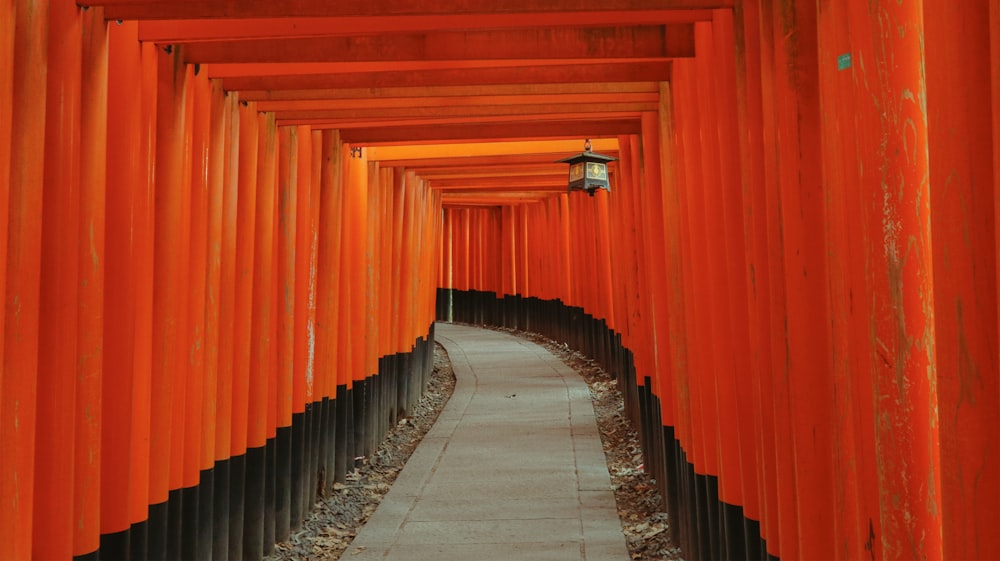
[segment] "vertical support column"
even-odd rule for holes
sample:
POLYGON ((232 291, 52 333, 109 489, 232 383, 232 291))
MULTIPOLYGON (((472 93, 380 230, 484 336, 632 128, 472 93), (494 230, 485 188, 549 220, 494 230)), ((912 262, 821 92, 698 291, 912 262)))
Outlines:
POLYGON ((233 453, 235 403, 234 378, 236 332, 237 275, 239 239, 239 178, 241 162, 246 158, 239 152, 240 141, 243 137, 237 94, 229 93, 223 98, 223 163, 221 193, 220 226, 219 269, 219 316, 216 422, 214 498, 213 502, 214 520, 212 552, 213 559, 224 559, 230 556, 230 543, 234 514, 231 497, 233 482, 241 465, 233 453))
POLYGON ((320 445, 320 460, 323 479, 317 487, 322 487, 324 494, 336 480, 343 481, 346 453, 344 433, 346 426, 346 381, 339 379, 346 371, 349 349, 345 343, 348 330, 343 329, 341 295, 346 294, 343 290, 347 276, 341 266, 343 218, 342 152, 339 131, 325 129, 322 133, 321 181, 317 223, 318 235, 316 316, 315 401, 322 401, 320 426, 323 436, 320 445))
POLYGON ((294 304, 292 393, 291 498, 289 522, 291 528, 296 529, 300 526, 312 502, 308 486, 311 469, 309 450, 309 425, 311 421, 314 335, 312 322, 315 317, 315 294, 313 281, 315 277, 310 270, 313 241, 315 237, 315 225, 312 219, 312 192, 314 188, 312 178, 313 158, 312 135, 309 127, 301 126, 296 128, 295 136, 297 159, 297 180, 295 185, 296 219, 295 223, 294 304))
POLYGON ((270 357, 272 334, 272 299, 274 295, 272 276, 274 229, 275 175, 277 130, 274 113, 257 113, 258 135, 258 155, 257 160, 252 293, 252 321, 251 325, 248 400, 244 542, 243 559, 262 559, 264 554, 266 508, 265 504, 267 427, 267 391, 271 362, 270 357))
MULTIPOLYGON (((187 360, 191 253, 191 184, 194 80, 192 67, 187 66, 179 52, 176 58, 170 60, 171 70, 165 75, 165 68, 160 68, 161 88, 168 79, 176 98, 167 102, 173 122, 161 120, 160 124, 172 122, 164 128, 171 134, 166 147, 158 141, 158 170, 161 163, 177 167, 160 185, 179 192, 166 194, 158 190, 156 232, 157 237, 156 264, 153 271, 157 276, 156 282, 166 284, 175 279, 179 284, 169 288, 162 286, 160 306, 175 305, 169 312, 161 306, 162 338, 154 336, 154 352, 161 351, 159 363, 154 353, 154 369, 159 364, 163 376, 170 377, 169 450, 169 462, 166 553, 168 558, 180 557, 186 544, 184 537, 183 486, 186 451, 186 428, 185 423, 191 368, 187 360), (161 227, 163 220, 172 220, 170 227, 161 227), (167 154, 164 160, 159 159, 160 154, 167 154), (174 161, 175 146, 178 159, 174 161)), ((159 100, 162 109, 165 101, 162 96, 159 100)), ((165 131, 162 125, 157 132, 165 131)))
MULTIPOLYGON (((154 279, 154 240, 156 178, 154 172, 157 137, 158 63, 159 50, 154 44, 146 43, 140 45, 142 103, 139 150, 138 156, 141 181, 135 184, 133 207, 133 229, 134 235, 133 258, 136 262, 136 300, 132 427, 131 485, 130 494, 132 527, 130 531, 130 556, 136 558, 148 558, 151 529, 149 514, 152 492, 152 473, 151 460, 153 341, 154 279)), ((129 40, 138 44, 138 25, 129 30, 129 40)))
POLYGON ((10 210, 2 215, 7 228, 0 228, 0 246, 6 251, 4 340, 2 352, 3 368, 0 381, 0 450, 9 466, 0 472, 0 557, 29 558, 31 554, 34 495, 39 306, 40 288, 43 182, 45 156, 46 86, 48 39, 48 1, 14 0, 12 101, 10 167, 4 167, 2 173, 9 173, 9 206, 4 207, 7 193, 0 193, 0 210, 10 210))
POLYGON ((992 530, 993 506, 1000 503, 1000 450, 996 447, 1000 422, 1000 375, 997 352, 996 220, 992 203, 997 196, 992 146, 999 141, 991 121, 983 118, 982 111, 992 104, 991 89, 982 84, 996 62, 983 55, 990 47, 989 7, 985 2, 953 4, 936 0, 923 0, 926 88, 926 118, 930 200, 934 288, 933 297, 940 427, 941 516, 944 558, 986 559, 1000 557, 1000 537, 992 530))
POLYGON ((100 519, 101 465, 103 458, 101 439, 102 388, 104 336, 106 188, 108 108, 108 27, 103 16, 103 8, 92 8, 82 13, 81 170, 81 211, 78 244, 79 273, 78 374, 76 414, 76 465, 74 487, 74 556, 95 556, 100 546, 100 519))
POLYGON ((833 380, 837 392, 831 397, 834 406, 833 429, 834 433, 832 462, 836 474, 834 490, 837 501, 833 510, 833 529, 837 556, 846 560, 869 556, 865 544, 870 538, 868 517, 877 510, 877 500, 873 511, 868 497, 875 495, 876 477, 867 477, 865 466, 873 463, 862 459, 874 456, 861 453, 860 445, 872 431, 859 423, 859 411, 871 409, 871 401, 861 397, 871 386, 870 378, 865 380, 867 365, 858 361, 859 349, 855 343, 866 338, 865 321, 857 322, 866 313, 855 302, 855 292, 862 295, 865 290, 862 268, 855 260, 864 253, 864 244, 858 233, 858 212, 862 207, 857 169, 865 166, 858 150, 856 139, 859 134, 854 106, 856 102, 854 60, 850 42, 850 31, 843 3, 827 7, 818 14, 818 40, 824 190, 839 196, 827 196, 829 289, 831 324, 830 348, 833 380))
MULTIPOLYGON (((79 9, 74 5, 57 3, 49 8, 46 118, 44 122, 45 140, 41 227, 41 266, 37 372, 38 383, 33 536, 32 557, 37 558, 67 558, 72 556, 73 522, 75 414, 77 376, 78 244, 80 209, 80 142, 81 52, 82 22, 79 9)), ((32 376, 34 372, 26 370, 15 374, 32 376)))
MULTIPOLYGON (((673 110, 673 90, 669 83, 661 82, 659 88, 659 103, 658 120, 660 149, 658 155, 660 160, 661 186, 660 202, 664 232, 665 289, 667 320, 663 328, 668 331, 668 351, 671 368, 671 378, 665 393, 661 394, 665 400, 670 401, 673 418, 663 417, 666 472, 666 492, 664 498, 670 518, 677 521, 682 517, 687 517, 687 513, 681 513, 681 488, 679 442, 681 432, 677 427, 690 419, 688 376, 688 345, 685 327, 684 292, 684 272, 679 184, 676 169, 678 161, 674 150, 675 132, 673 110)), ((674 543, 680 543, 680 524, 671 524, 671 533, 674 543)))
POLYGON ((784 246, 785 282, 787 303, 785 360, 788 367, 787 380, 790 402, 798 526, 798 539, 794 550, 788 552, 782 543, 781 555, 815 558, 834 550, 834 537, 829 527, 821 522, 834 502, 833 489, 834 476, 831 469, 833 411, 829 397, 834 392, 829 351, 829 306, 825 293, 828 284, 825 203, 821 172, 820 117, 819 113, 816 2, 796 0, 793 6, 775 6, 774 17, 775 120, 779 131, 778 146, 781 156, 778 165, 778 180, 782 209, 781 224, 784 246))
POLYGON ((767 229, 763 171, 760 40, 758 0, 746 0, 734 9, 734 26, 737 109, 740 130, 746 131, 739 145, 741 159, 744 227, 747 258, 746 292, 748 300, 749 339, 751 352, 748 363, 751 381, 751 398, 756 438, 756 486, 759 498, 758 517, 753 517, 748 511, 748 555, 755 552, 758 557, 765 555, 764 544, 759 542, 754 550, 753 540, 757 539, 777 545, 777 532, 774 451, 773 411, 770 395, 763 390, 764 379, 771 374, 770 355, 767 335, 771 332, 768 304, 771 272, 767 260, 767 229))
POLYGON ((187 234, 189 240, 187 253, 189 290, 187 318, 184 327, 184 352, 188 374, 183 406, 183 461, 180 485, 181 509, 181 557, 196 559, 200 524, 198 519, 201 500, 201 475, 203 439, 206 352, 205 330, 207 297, 206 284, 208 249, 209 150, 211 127, 211 85, 200 67, 192 77, 189 90, 191 97, 189 105, 191 140, 191 153, 185 155, 190 171, 187 211, 190 228, 187 234))
POLYGON ((135 77, 142 72, 136 22, 109 26, 108 90, 107 106, 116 108, 107 115, 105 266, 104 291, 111 296, 104 299, 103 346, 104 359, 101 408, 101 481, 117 481, 117 485, 100 485, 100 552, 109 558, 124 559, 129 557, 131 479, 142 476, 132 472, 133 383, 138 373, 134 370, 137 286, 139 281, 138 260, 134 257, 133 222, 145 172, 140 152, 142 127, 142 97, 134 94, 135 77))
MULTIPOLYGON (((928 148, 924 46, 924 22, 922 2, 900 4, 886 1, 872 7, 850 5, 851 30, 858 29, 860 55, 873 62, 862 69, 864 77, 857 115, 875 134, 858 137, 866 153, 874 155, 862 182, 867 228, 867 258, 871 264, 867 279, 873 293, 869 324, 871 365, 875 375, 873 393, 881 533, 870 536, 873 548, 880 544, 882 558, 941 557, 941 486, 933 280, 928 148)), ((941 303, 947 311, 953 304, 941 303)))
POLYGON ((220 360, 220 342, 223 329, 222 318, 222 275, 225 205, 225 189, 226 169, 230 164, 226 159, 226 149, 231 124, 229 104, 220 79, 214 79, 209 81, 209 137, 205 155, 207 168, 205 305, 204 320, 204 356, 202 426, 200 458, 200 483, 196 558, 203 559, 212 558, 215 546, 222 539, 221 522, 227 515, 222 508, 217 509, 216 504, 223 495, 221 472, 226 471, 217 461, 227 459, 219 451, 229 449, 219 445, 221 403, 230 396, 222 394, 219 382, 220 360))
POLYGON ((241 102, 238 115, 239 125, 238 151, 239 155, 235 253, 235 284, 233 360, 232 377, 232 432, 230 466, 230 492, 229 557, 243 559, 246 512, 247 453, 248 445, 250 374, 253 347, 252 329, 254 311, 253 297, 257 194, 259 126, 256 105, 251 102, 241 102))
POLYGON ((775 8, 772 0, 760 0, 758 20, 761 56, 761 84, 763 131, 764 209, 767 225, 767 258, 770 272, 769 299, 770 329, 768 337, 772 367, 762 379, 762 395, 772 395, 768 413, 773 412, 776 503, 774 513, 777 541, 768 538, 767 553, 782 557, 796 557, 799 537, 793 450, 789 444, 792 440, 790 415, 791 411, 791 399, 788 382, 787 337, 786 317, 788 309, 786 295, 784 239, 781 226, 785 210, 780 196, 777 111, 775 75, 777 71, 776 51, 775 8))
POLYGON ((289 537, 291 508, 292 438, 295 315, 296 305, 296 249, 298 238, 297 218, 299 189, 298 182, 298 127, 280 127, 278 133, 278 182, 277 207, 278 217, 276 242, 278 246, 277 259, 278 284, 276 288, 278 301, 277 330, 277 364, 275 393, 277 400, 275 496, 275 541, 284 541, 289 537))

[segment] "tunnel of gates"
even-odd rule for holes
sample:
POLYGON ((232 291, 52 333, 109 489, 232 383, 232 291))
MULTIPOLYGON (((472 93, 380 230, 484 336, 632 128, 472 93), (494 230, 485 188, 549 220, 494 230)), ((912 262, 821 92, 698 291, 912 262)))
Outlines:
MULTIPOLYGON (((468 32, 468 51, 450 42, 406 43, 424 55, 489 58, 498 47, 515 70, 463 64, 424 73, 393 72, 391 58, 376 70, 334 76, 354 84, 470 79, 498 88, 538 80, 639 82, 639 92, 589 97, 592 117, 579 121, 535 99, 530 110, 547 112, 537 123, 508 108, 485 117, 465 108, 435 108, 437 122, 398 129, 372 122, 407 118, 408 106, 352 114, 353 124, 308 100, 268 101, 287 75, 224 76, 213 63, 313 64, 312 47, 325 44, 324 56, 380 57, 379 49, 311 38, 254 43, 259 27, 213 22, 243 40, 207 41, 212 29, 183 18, 272 17, 284 4, 121 0, 70 2, 0 0, 0 292, 4 295, 0 360, 0 558, 261 558, 415 401, 429 376, 434 317, 541 332, 590 354, 618 379, 685 558, 1000 559, 1000 536, 993 526, 1000 490, 996 192, 1000 143, 1000 1, 663 0, 667 9, 622 15, 583 0, 556 3, 579 23, 614 17, 622 27, 656 14, 659 27, 610 32, 468 32), (506 140, 588 136, 614 157, 611 192, 461 195, 376 144, 490 138, 506 140), (555 65, 533 46, 588 46, 572 68, 555 65), (184 40, 137 40, 176 29, 191 30, 184 40), (141 28, 144 16, 183 22, 141 28)), ((429 10, 467 10, 449 25, 463 28, 493 2, 421 2, 429 10)), ((534 13, 534 2, 514 2, 534 25, 555 25, 564 15, 534 13)), ((291 81, 330 96, 331 79, 320 73, 291 81)), ((405 15, 366 29, 376 34, 423 22, 405 15)), ((396 3, 383 0, 339 7, 367 15, 396 3)), ((324 1, 297 0, 297 5, 329 17, 324 1)), ((605 1, 627 11, 636 3, 605 1)))
POLYGON ((750 2, 696 26, 696 57, 673 63, 671 83, 661 83, 659 111, 643 114, 639 133, 620 137, 611 192, 576 192, 522 205, 445 207, 437 318, 542 333, 594 358, 619 381, 627 413, 640 429, 646 468, 655 478, 684 558, 921 559, 991 559, 1000 557, 1000 537, 992 527, 1000 492, 996 205, 1000 110, 1000 5, 995 2, 750 2))

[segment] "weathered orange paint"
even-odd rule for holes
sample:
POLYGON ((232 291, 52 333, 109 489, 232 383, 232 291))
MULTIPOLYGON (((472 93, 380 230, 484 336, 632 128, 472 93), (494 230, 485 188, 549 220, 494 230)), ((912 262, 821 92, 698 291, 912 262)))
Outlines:
MULTIPOLYGON (((142 101, 138 148, 140 179, 135 185, 133 204, 133 228, 134 236, 133 257, 136 261, 136 309, 132 423, 132 473, 130 495, 132 524, 147 520, 152 485, 151 452, 154 282, 155 172, 154 164, 157 144, 158 50, 154 44, 141 45, 140 57, 142 101)), ((125 41, 132 40, 134 27, 125 41)))
POLYGON ((254 344, 252 329, 254 313, 253 299, 254 271, 256 233, 259 143, 261 134, 255 104, 241 102, 238 111, 239 128, 238 149, 238 192, 236 196, 235 281, 234 324, 232 383, 231 457, 244 454, 251 444, 249 440, 249 415, 250 373, 254 344))
POLYGON ((155 223, 153 230, 153 268, 156 279, 153 283, 151 408, 150 443, 150 504, 161 504, 167 501, 169 490, 177 488, 180 462, 183 458, 183 438, 178 439, 174 433, 183 434, 183 406, 183 395, 187 369, 183 329, 186 313, 188 280, 185 257, 185 186, 190 184, 189 174, 185 174, 186 98, 188 71, 175 54, 171 55, 161 50, 156 53, 157 77, 157 116, 155 162, 155 196, 153 204, 155 223), (172 449, 177 442, 182 447, 172 449))
POLYGON ((294 366, 292 374, 292 414, 304 413, 306 404, 312 402, 311 387, 307 393, 307 386, 311 386, 314 363, 311 359, 313 350, 311 346, 314 334, 311 330, 310 317, 315 318, 315 305, 314 276, 310 270, 313 242, 315 238, 316 225, 312 218, 313 214, 312 202, 314 189, 318 191, 318 184, 313 184, 313 147, 312 134, 306 127, 297 127, 293 136, 297 147, 289 149, 296 151, 296 169, 295 198, 296 206, 294 263, 294 324, 293 328, 294 366))
POLYGON ((203 402, 202 416, 203 430, 199 464, 201 470, 212 469, 219 458, 220 449, 228 452, 228 447, 219 446, 221 404, 229 399, 229 395, 224 394, 221 387, 219 373, 222 367, 220 361, 222 331, 227 330, 222 324, 223 279, 223 244, 225 227, 226 147, 230 136, 231 116, 230 105, 219 80, 210 80, 208 142, 204 156, 207 176, 206 213, 206 261, 205 284, 203 402))
POLYGON ((864 164, 862 195, 868 224, 867 257, 873 265, 866 271, 873 304, 868 313, 870 366, 873 377, 875 447, 881 527, 873 539, 880 542, 882 558, 923 557, 941 557, 941 476, 936 371, 932 255, 927 118, 922 100, 926 94, 924 71, 924 22, 920 6, 886 4, 874 13, 863 7, 850 6, 849 15, 852 30, 857 29, 859 56, 870 57, 873 63, 862 68, 865 95, 858 96, 857 112, 872 132, 858 137, 864 164))
POLYGON ((271 343, 273 339, 273 300, 275 292, 272 280, 272 273, 274 257, 275 215, 275 185, 277 157, 277 130, 273 114, 257 112, 256 116, 258 129, 258 146, 254 229, 253 282, 252 296, 253 312, 250 340, 250 347, 247 444, 248 448, 260 448, 266 444, 268 430, 268 381, 271 376, 271 343))
POLYGON ((236 339, 237 281, 238 253, 240 234, 239 211, 239 176, 240 162, 245 158, 241 156, 240 145, 243 135, 237 94, 229 93, 223 99, 223 162, 221 196, 219 252, 219 321, 215 456, 214 461, 223 461, 233 456, 233 425, 236 401, 234 378, 236 339))
POLYGON ((33 537, 32 556, 36 558, 64 558, 72 556, 74 527, 73 508, 75 457, 75 415, 77 376, 77 327, 79 280, 78 243, 80 212, 80 170, 81 52, 82 20, 77 7, 63 4, 49 10, 48 59, 44 163, 41 226, 41 265, 37 373, 38 383, 33 537))
POLYGON ((346 276, 340 266, 342 251, 343 210, 342 159, 342 147, 336 131, 322 131, 321 155, 322 174, 319 189, 319 213, 317 223, 318 236, 316 292, 314 399, 318 400, 324 397, 335 398, 337 385, 347 384, 346 371, 348 353, 344 344, 348 331, 342 328, 340 299, 342 282, 346 276))
POLYGON ((300 167, 298 161, 300 145, 298 135, 300 131, 296 128, 283 127, 278 129, 277 211, 278 215, 276 241, 278 249, 276 254, 278 278, 276 290, 278 312, 276 318, 277 346, 276 361, 277 427, 291 427, 294 408, 294 358, 296 310, 296 263, 298 241, 299 177, 300 167))
POLYGON ((140 404, 133 402, 133 386, 138 373, 134 369, 138 268, 138 261, 133 255, 136 245, 131 234, 136 204, 144 172, 140 152, 142 114, 142 97, 134 95, 135 76, 142 73, 139 44, 135 39, 136 27, 134 23, 109 27, 109 44, 107 105, 117 107, 115 118, 107 120, 106 161, 105 262, 104 292, 116 296, 103 298, 103 356, 101 418, 101 480, 123 482, 119 485, 100 485, 100 533, 107 534, 120 532, 130 528, 130 480, 140 475, 132 470, 132 437, 133 409, 140 404))
POLYGON ((4 169, 9 175, 9 213, 6 217, 5 306, 2 385, 0 411, 0 448, 12 467, 0 471, 0 556, 27 558, 31 556, 34 491, 39 309, 41 260, 42 202, 45 144, 48 5, 46 1, 14 0, 13 73, 10 167, 4 169))
POLYGON ((1000 464, 1000 450, 993 446, 1000 420, 1000 372, 998 368, 996 250, 996 228, 992 202, 997 196, 992 150, 994 132, 991 121, 983 118, 982 109, 992 105, 989 87, 956 87, 956 83, 972 85, 992 71, 989 58, 981 54, 989 50, 990 33, 1000 33, 989 26, 989 7, 984 3, 950 4, 936 0, 923 2, 924 41, 936 46, 923 49, 926 72, 926 117, 933 269, 933 309, 940 432, 940 522, 943 535, 942 551, 945 558, 983 559, 1000 557, 1000 537, 990 529, 991 505, 1000 503, 1000 472, 992 467, 1000 464))
POLYGON ((205 403, 206 345, 206 313, 208 293, 207 279, 208 263, 209 179, 209 158, 211 139, 211 116, 212 90, 206 74, 200 72, 191 79, 191 147, 189 168, 191 173, 190 185, 189 216, 190 229, 188 235, 189 288, 187 321, 184 327, 184 355, 187 359, 188 375, 184 400, 184 452, 181 488, 193 488, 199 484, 201 470, 203 466, 204 440, 215 438, 213 418, 212 431, 206 434, 205 403))
POLYGON ((105 276, 106 179, 108 111, 108 27, 103 17, 103 9, 94 9, 82 13, 81 121, 80 216, 78 242, 79 277, 78 308, 78 350, 76 402, 76 462, 74 488, 74 555, 85 555, 98 551, 100 531, 101 469, 104 449, 101 445, 102 379, 103 371, 105 276))

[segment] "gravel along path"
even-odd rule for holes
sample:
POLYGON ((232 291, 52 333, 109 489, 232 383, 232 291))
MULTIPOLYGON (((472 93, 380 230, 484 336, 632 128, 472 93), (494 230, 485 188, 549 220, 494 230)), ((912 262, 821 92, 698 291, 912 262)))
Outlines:
MULTIPOLYGON (((336 484, 334 492, 317 503, 301 527, 293 532, 289 540, 276 545, 274 553, 266 561, 337 561, 387 492, 416 446, 434 423, 453 391, 455 380, 447 355, 440 345, 435 345, 434 368, 428 390, 408 417, 391 430, 376 452, 348 475, 346 485, 336 484)), ((613 379, 593 361, 563 345, 534 334, 501 330, 531 340, 545 347, 581 375, 589 386, 625 537, 631 558, 637 561, 677 561, 682 559, 679 549, 669 539, 667 514, 660 508, 661 500, 654 481, 644 472, 638 434, 624 414, 622 398, 613 379)))

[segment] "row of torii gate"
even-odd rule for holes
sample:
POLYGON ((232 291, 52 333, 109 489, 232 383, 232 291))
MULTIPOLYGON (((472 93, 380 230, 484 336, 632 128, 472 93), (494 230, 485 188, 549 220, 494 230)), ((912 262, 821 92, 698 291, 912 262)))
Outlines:
POLYGON ((543 331, 592 354, 619 382, 686 558, 1000 559, 992 515, 1000 499, 1000 385, 996 270, 1000 104, 1000 0, 508 0, 370 0, 366 2, 174 0, 0 0, 0 334, 0 559, 262 558, 419 397, 429 371, 435 318, 543 331), (567 192, 565 157, 582 149, 585 138, 611 162, 611 192, 567 192))

